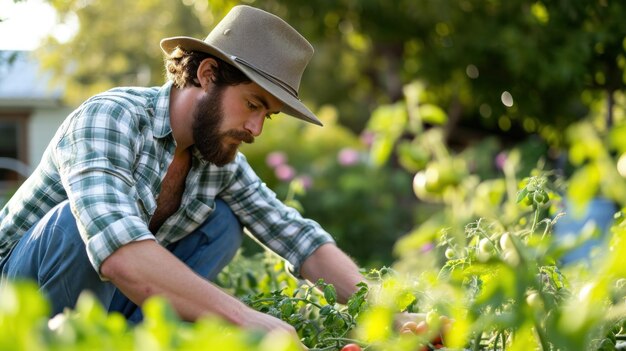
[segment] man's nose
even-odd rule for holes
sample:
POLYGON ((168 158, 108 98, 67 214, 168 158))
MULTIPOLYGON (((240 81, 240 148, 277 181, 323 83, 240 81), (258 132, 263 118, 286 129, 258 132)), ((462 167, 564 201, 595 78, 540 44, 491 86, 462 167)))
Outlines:
POLYGON ((265 115, 261 114, 258 114, 248 119, 245 124, 244 127, 249 133, 255 137, 259 136, 260 135, 262 131, 265 118, 265 115))

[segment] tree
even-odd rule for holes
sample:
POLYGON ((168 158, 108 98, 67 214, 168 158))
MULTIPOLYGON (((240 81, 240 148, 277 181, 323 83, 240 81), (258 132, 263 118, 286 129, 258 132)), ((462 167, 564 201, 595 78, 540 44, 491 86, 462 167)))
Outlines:
MULTIPOLYGON (((587 114, 590 105, 604 99, 608 104, 607 121, 611 121, 615 93, 625 87, 625 51, 624 47, 626 4, 618 0, 584 1, 470 0, 359 0, 252 0, 250 4, 275 13, 285 19, 313 43, 318 51, 303 80, 302 94, 314 107, 329 103, 338 107, 342 123, 357 132, 361 130, 376 106, 401 99, 403 86, 415 80, 422 80, 427 87, 424 101, 436 104, 447 110, 449 135, 460 124, 475 125, 494 130, 522 130, 526 133, 539 133, 558 143, 558 130, 587 114)), ((186 35, 204 38, 213 23, 239 2, 233 0, 162 2, 148 0, 120 3, 52 0, 52 4, 64 15, 76 14, 81 28, 73 40, 65 44, 50 41, 41 51, 46 66, 54 70, 58 77, 70 80, 70 91, 77 100, 109 86, 121 84, 156 84, 161 82, 158 41, 165 36, 186 35)))
POLYGON ((186 5, 179 1, 138 0, 121 2, 82 1, 74 0, 64 1, 50 0, 64 21, 75 15, 80 29, 68 43, 61 43, 51 36, 37 51, 44 69, 50 69, 58 80, 62 80, 66 86, 66 99, 74 105, 89 96, 117 85, 136 85, 161 84, 163 80, 163 67, 159 42, 164 37, 180 35, 204 37, 207 23, 211 21, 210 11, 186 5))

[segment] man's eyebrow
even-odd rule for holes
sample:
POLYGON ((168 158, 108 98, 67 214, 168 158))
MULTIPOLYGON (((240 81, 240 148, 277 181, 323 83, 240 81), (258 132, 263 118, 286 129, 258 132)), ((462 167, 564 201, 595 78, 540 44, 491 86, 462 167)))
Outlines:
POLYGON ((258 94, 254 93, 252 93, 252 97, 258 100, 269 113, 274 114, 281 112, 279 111, 271 111, 270 108, 269 104, 266 98, 258 94))

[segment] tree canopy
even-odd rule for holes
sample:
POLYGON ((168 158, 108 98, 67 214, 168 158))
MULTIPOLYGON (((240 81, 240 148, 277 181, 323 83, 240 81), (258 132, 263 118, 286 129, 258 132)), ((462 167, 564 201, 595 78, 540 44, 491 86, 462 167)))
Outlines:
MULTIPOLYGON (((560 137, 554 132, 587 114, 594 105, 610 106, 626 82, 626 4, 618 0, 583 1, 471 0, 319 0, 314 2, 299 0, 252 0, 245 3, 265 9, 282 17, 312 42, 317 52, 304 77, 301 95, 313 106, 334 105, 339 109, 341 123, 356 131, 361 131, 375 106, 403 99, 404 85, 418 80, 427 86, 422 101, 436 104, 448 113, 449 131, 462 124, 502 131, 517 130, 527 133, 538 133, 557 142, 560 137)), ((60 43, 51 38, 38 51, 45 66, 66 82, 70 101, 77 102, 94 93, 115 85, 162 84, 163 78, 158 41, 164 37, 182 35, 204 38, 215 23, 239 0, 188 0, 176 1, 138 0, 124 3, 76 0, 49 0, 62 16, 77 16, 80 27, 75 37, 67 43, 60 43)), ((608 108, 605 114, 609 123, 612 117, 608 108)))

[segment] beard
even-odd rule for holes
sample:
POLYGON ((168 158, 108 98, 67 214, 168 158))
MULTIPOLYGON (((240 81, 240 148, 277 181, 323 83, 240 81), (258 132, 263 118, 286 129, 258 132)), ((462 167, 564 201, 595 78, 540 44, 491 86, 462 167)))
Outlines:
POLYGON ((245 131, 232 129, 221 132, 221 128, 224 118, 222 103, 222 97, 225 87, 221 86, 213 86, 209 93, 202 97, 196 106, 193 119, 193 137, 195 146, 203 157, 203 159, 220 167, 232 162, 236 157, 239 145, 233 141, 249 143, 254 143, 254 136, 245 131), (233 139, 231 143, 227 141, 233 139))

